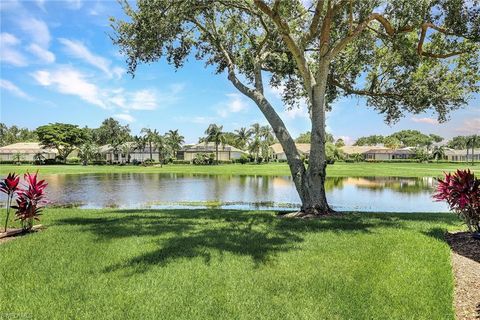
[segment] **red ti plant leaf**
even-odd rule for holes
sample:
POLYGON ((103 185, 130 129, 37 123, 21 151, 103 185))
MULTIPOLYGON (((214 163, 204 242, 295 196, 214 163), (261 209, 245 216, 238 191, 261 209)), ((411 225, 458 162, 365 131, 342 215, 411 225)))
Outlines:
POLYGON ((14 173, 9 173, 6 178, 2 179, 0 182, 0 191, 6 194, 7 195, 6 210, 6 217, 5 221, 4 230, 6 233, 8 224, 10 212, 11 203, 13 198, 17 192, 18 190, 18 186, 20 178, 19 176, 14 173))
POLYGON ((450 209, 459 215, 465 222, 471 231, 480 232, 480 179, 476 178, 473 172, 469 170, 458 170, 454 173, 446 173, 444 179, 438 179, 438 184, 436 192, 433 196, 437 201, 446 201, 450 209))
POLYGON ((45 190, 48 184, 43 180, 37 180, 38 172, 34 174, 28 173, 24 175, 24 179, 26 182, 25 188, 19 191, 16 201, 16 206, 11 207, 17 210, 15 212, 17 219, 21 221, 24 230, 30 230, 33 226, 34 219, 38 221, 44 205, 47 203, 45 199, 45 190))

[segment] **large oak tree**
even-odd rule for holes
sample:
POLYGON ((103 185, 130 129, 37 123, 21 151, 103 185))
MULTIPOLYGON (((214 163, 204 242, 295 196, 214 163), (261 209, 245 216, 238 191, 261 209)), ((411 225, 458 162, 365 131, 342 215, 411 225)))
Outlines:
POLYGON ((386 122, 395 122, 405 113, 436 112, 439 121, 446 121, 449 112, 465 105, 470 94, 479 90, 479 73, 478 46, 480 25, 478 1, 448 0, 319 0, 309 1, 287 0, 138 0, 136 5, 123 4, 128 20, 111 19, 115 33, 113 39, 127 57, 131 74, 135 72, 138 63, 151 63, 165 57, 168 63, 180 68, 193 51, 195 58, 214 66, 218 74, 225 74, 234 86, 256 104, 271 125, 286 154, 294 182, 302 202, 301 214, 326 214, 332 211, 326 201, 324 185, 326 172, 325 139, 325 115, 337 98, 348 95, 364 96, 368 105, 384 114, 386 122), (264 93, 265 85, 283 87, 283 101, 287 107, 294 107, 302 100, 307 102, 311 123, 311 148, 309 166, 305 166, 285 125, 264 93))

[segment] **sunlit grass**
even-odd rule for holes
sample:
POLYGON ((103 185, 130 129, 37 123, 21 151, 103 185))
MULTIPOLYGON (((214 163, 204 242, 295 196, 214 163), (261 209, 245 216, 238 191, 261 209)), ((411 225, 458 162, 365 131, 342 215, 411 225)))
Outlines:
POLYGON ((211 210, 119 210, 46 209, 43 223, 49 228, 0 245, 0 314, 24 314, 36 319, 325 319, 453 319, 452 298, 453 285, 449 248, 441 239, 444 230, 460 228, 456 218, 448 214, 347 214, 341 217, 306 221, 278 219, 272 212, 211 210))
MULTIPOLYGON (((15 171, 21 173, 28 171, 33 172, 39 169, 41 174, 72 174, 95 173, 172 173, 199 174, 244 175, 290 175, 288 165, 284 163, 270 163, 268 164, 255 165, 247 164, 243 165, 239 164, 208 166, 184 165, 166 165, 162 167, 124 166, 107 165, 103 166, 61 165, 41 166, 23 165, 19 166, 11 165, 0 165, 0 174, 4 174, 15 171)), ((338 162, 327 167, 327 175, 333 177, 385 176, 408 177, 440 176, 445 172, 453 171, 459 168, 470 168, 478 173, 480 170, 480 163, 474 166, 463 163, 352 163, 338 162)))

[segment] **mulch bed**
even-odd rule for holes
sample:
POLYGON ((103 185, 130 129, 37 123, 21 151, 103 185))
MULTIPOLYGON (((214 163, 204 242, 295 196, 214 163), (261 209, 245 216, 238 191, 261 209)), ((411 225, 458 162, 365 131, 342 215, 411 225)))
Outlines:
POLYGON ((455 280, 455 306, 456 318, 459 320, 467 320, 480 319, 480 240, 474 240, 468 232, 458 232, 456 233, 446 233, 445 238, 452 250, 452 261, 455 280))
POLYGON ((31 230, 27 232, 25 232, 21 229, 9 229, 8 228, 6 232, 0 232, 0 244, 7 242, 20 237, 26 235, 30 233, 42 231, 45 228, 41 225, 35 225, 31 230))

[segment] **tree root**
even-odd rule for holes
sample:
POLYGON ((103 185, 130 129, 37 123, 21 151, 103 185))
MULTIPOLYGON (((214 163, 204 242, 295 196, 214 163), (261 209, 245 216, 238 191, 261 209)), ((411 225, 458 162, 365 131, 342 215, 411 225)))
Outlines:
POLYGON ((284 214, 277 216, 280 218, 296 218, 305 219, 322 218, 332 216, 337 214, 339 213, 329 208, 327 211, 320 211, 317 209, 312 209, 303 211, 301 210, 294 212, 284 214))

